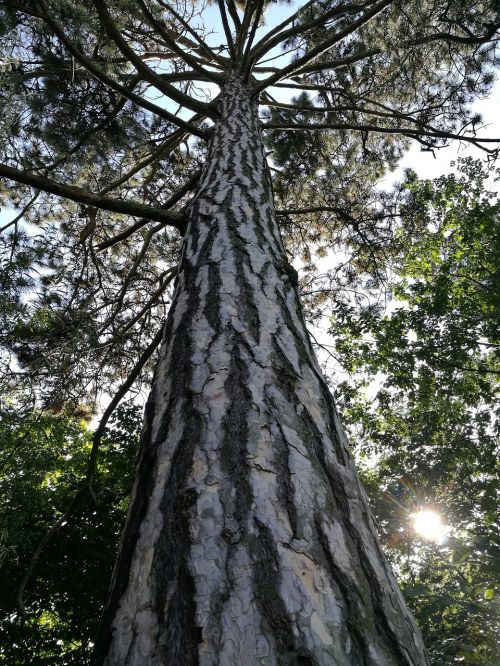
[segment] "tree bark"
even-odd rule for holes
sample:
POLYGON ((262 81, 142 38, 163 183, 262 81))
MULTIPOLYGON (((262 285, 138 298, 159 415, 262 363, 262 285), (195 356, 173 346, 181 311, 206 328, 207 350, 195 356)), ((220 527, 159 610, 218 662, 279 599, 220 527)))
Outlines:
POLYGON ((248 86, 232 73, 222 89, 219 121, 214 128, 207 160, 190 213, 174 298, 165 329, 161 354, 148 403, 131 504, 93 663, 106 666, 359 665, 428 665, 419 631, 409 613, 379 545, 367 499, 359 483, 332 397, 313 354, 298 299, 296 272, 288 264, 274 215, 271 181, 263 149, 257 105, 248 86))

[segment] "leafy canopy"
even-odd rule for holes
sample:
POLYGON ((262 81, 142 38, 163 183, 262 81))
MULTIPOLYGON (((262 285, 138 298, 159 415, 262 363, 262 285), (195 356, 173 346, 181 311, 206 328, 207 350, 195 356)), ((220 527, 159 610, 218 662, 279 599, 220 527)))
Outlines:
POLYGON ((66 512, 68 500, 85 471, 92 438, 86 422, 73 417, 36 413, 21 423, 13 419, 2 419, 0 426, 0 567, 2 578, 2 593, 0 601, 0 664, 46 664, 80 665, 87 661, 111 574, 120 532, 132 483, 132 463, 141 426, 141 411, 137 406, 126 404, 119 408, 103 439, 99 464, 92 494, 87 493, 81 500, 61 532, 55 533, 38 560, 35 583, 29 586, 26 601, 28 614, 25 622, 14 621, 13 612, 16 607, 20 579, 25 575, 34 551, 55 520, 66 512))
POLYGON ((351 378, 339 386, 345 422, 349 424, 358 449, 365 484, 371 497, 386 550, 393 562, 403 590, 419 622, 434 663, 494 664, 498 657, 500 540, 498 530, 498 404, 500 288, 498 284, 500 199, 486 188, 499 172, 488 173, 481 163, 469 159, 459 162, 457 173, 432 181, 419 181, 411 171, 407 176, 401 219, 395 230, 395 242, 388 270, 393 297, 387 308, 378 306, 373 292, 371 303, 341 304, 331 319, 336 355, 351 378), (439 512, 451 529, 439 544, 419 542, 412 527, 412 515, 423 508, 439 512))
MULTIPOLYGON (((494 153, 499 142, 475 134, 480 119, 470 112, 470 102, 488 91, 496 62, 495 45, 500 19, 498 2, 365 0, 357 2, 309 1, 297 7, 282 4, 279 19, 269 22, 277 3, 262 0, 237 4, 224 0, 208 5, 190 0, 94 0, 84 4, 68 0, 2 0, 0 4, 1 200, 19 210, 0 230, 0 248, 5 258, 0 275, 4 294, 1 337, 4 392, 15 397, 15 407, 29 410, 35 405, 57 410, 85 405, 92 411, 104 389, 109 393, 126 381, 165 318, 188 207, 205 157, 211 127, 218 117, 217 99, 227 72, 238 70, 259 99, 265 137, 272 154, 274 187, 281 226, 291 258, 302 256, 312 267, 311 253, 342 249, 366 264, 374 262, 384 233, 383 197, 373 191, 373 184, 387 168, 392 168, 412 138, 429 151, 458 137, 494 153)), ((146 362, 138 379, 147 377, 151 365, 146 362)))

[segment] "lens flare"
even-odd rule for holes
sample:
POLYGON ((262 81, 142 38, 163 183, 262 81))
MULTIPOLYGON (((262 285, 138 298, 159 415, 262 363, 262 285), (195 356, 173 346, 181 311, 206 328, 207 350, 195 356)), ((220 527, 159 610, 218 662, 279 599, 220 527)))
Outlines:
POLYGON ((436 512, 429 510, 421 510, 413 515, 413 527, 416 533, 428 540, 437 542, 443 540, 448 531, 445 525, 443 525, 441 516, 436 512))

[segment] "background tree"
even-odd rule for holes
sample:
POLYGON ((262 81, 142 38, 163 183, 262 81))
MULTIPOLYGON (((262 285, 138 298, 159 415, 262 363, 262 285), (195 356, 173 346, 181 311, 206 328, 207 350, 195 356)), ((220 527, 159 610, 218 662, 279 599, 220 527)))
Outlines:
POLYGON ((87 664, 99 614, 99 608, 103 605, 132 481, 132 464, 141 423, 140 408, 126 404, 115 412, 115 419, 106 432, 102 445, 94 494, 83 497, 65 528, 48 543, 38 564, 35 588, 28 595, 28 613, 25 623, 11 621, 20 580, 29 565, 33 551, 58 517, 66 511, 68 499, 85 471, 92 435, 85 421, 74 416, 35 413, 21 423, 16 419, 2 419, 0 432, 1 446, 1 528, 0 560, 3 580, 1 601, 0 660, 7 664, 87 664))
MULTIPOLYGON (((225 553, 249 552, 263 624, 263 638, 251 648, 279 661, 368 658, 375 663, 426 663, 419 649, 414 655, 411 621, 392 621, 390 607, 401 603, 362 516, 354 519, 354 505, 364 502, 355 481, 340 480, 338 464, 323 456, 339 455, 352 476, 338 423, 312 360, 296 297, 296 277, 277 238, 266 166, 262 161, 256 99, 264 103, 265 130, 276 149, 276 191, 287 249, 308 259, 312 247, 321 252, 343 239, 359 265, 374 260, 384 216, 369 186, 386 161, 394 161, 410 137, 431 148, 457 137, 487 147, 493 140, 474 137, 475 119, 468 112, 470 101, 490 83, 498 16, 495 4, 377 2, 306 4, 261 38, 255 37, 265 3, 218 6, 227 42, 224 48, 209 47, 204 30, 194 29, 196 8, 154 3, 95 2, 87 9, 70 3, 2 3, 6 110, 2 132, 5 158, 0 174, 19 183, 14 201, 39 232, 25 230, 15 218, 4 231, 9 253, 5 280, 9 289, 5 342, 8 383, 16 385, 16 409, 38 403, 54 409, 88 400, 103 387, 137 379, 160 340, 153 327, 162 318, 181 234, 189 224, 173 312, 162 358, 175 358, 188 456, 171 467, 169 515, 187 515, 164 537, 175 556, 165 589, 157 580, 154 610, 157 638, 148 646, 131 639, 129 658, 142 651, 169 650, 168 658, 194 659, 199 649, 218 659, 220 627, 207 627, 202 606, 191 605, 193 563, 186 565, 194 500, 201 506, 192 466, 202 431, 187 431, 204 420, 193 401, 190 381, 194 379, 193 321, 200 321, 195 307, 210 311, 206 342, 216 336, 232 363, 222 354, 210 371, 223 372, 221 389, 235 398, 217 417, 229 440, 251 443, 250 422, 242 424, 234 414, 250 414, 250 405, 261 404, 271 438, 269 457, 296 455, 281 425, 287 408, 302 415, 287 426, 311 446, 307 459, 319 469, 326 495, 345 509, 342 515, 329 508, 330 521, 349 531, 348 569, 339 576, 338 557, 319 517, 325 506, 307 513, 286 476, 269 489, 304 534, 314 532, 312 551, 301 540, 300 551, 336 590, 347 619, 332 642, 334 610, 319 610, 302 584, 304 618, 298 622, 288 594, 271 618, 263 590, 296 580, 277 549, 279 524, 270 529, 265 509, 249 529, 250 494, 245 477, 262 478, 267 466, 240 467, 241 456, 229 448, 222 472, 224 492, 234 489, 237 499, 228 511, 236 523, 223 536, 225 553), (298 366, 287 369, 276 347, 267 362, 280 399, 244 392, 251 353, 257 378, 259 361, 245 339, 244 331, 262 342, 262 323, 271 311, 260 299, 254 279, 259 261, 273 270, 262 284, 272 291, 281 333, 274 331, 277 347, 297 350, 298 366), (232 273, 216 251, 214 235, 237 224, 245 230, 216 240, 241 266, 231 288, 226 284, 232 273), (325 409, 316 419, 303 404, 303 372, 315 378, 308 385, 325 409), (294 53, 288 64, 273 69, 263 62, 274 47, 282 43, 294 53), (229 292, 238 313, 231 337, 224 328, 224 303, 229 292), (186 140, 189 135, 210 140, 208 160, 194 199, 185 207, 207 153, 204 144, 186 140), (181 601, 169 609, 168 636, 162 634, 164 601, 178 584, 176 595, 181 601), (209 81, 223 90, 218 98, 202 99, 195 83, 209 81), (281 86, 296 88, 301 96, 282 102, 274 99, 281 86), (385 571, 368 594, 366 567, 385 571), (276 567, 277 575, 262 579, 258 564, 267 562, 266 576, 276 567), (259 257, 251 238, 257 228, 263 257, 259 257), (363 603, 345 594, 352 585, 362 594, 363 603), (199 303, 183 311, 183 298, 196 296, 199 303), (299 135, 291 150, 284 144, 283 135, 299 135), (257 539, 234 547, 243 531, 257 539), (337 441, 333 447, 318 435, 318 429, 337 441), (48 194, 64 197, 65 203, 56 207, 48 194), (209 254, 195 257, 199 241, 209 254), (306 216, 307 225, 296 222, 299 211, 306 216), (303 210, 313 193, 316 206, 303 210), (136 216, 133 224, 116 215, 136 216), (152 101, 158 93, 171 101, 152 101)), ((135 493, 108 614, 109 625, 123 597, 144 510, 135 493)), ((173 415, 176 396, 149 404, 153 430, 168 440, 174 422, 159 414, 167 403, 173 415)), ((149 488, 156 470, 145 437, 136 482, 149 488)), ((156 395, 168 393, 168 368, 157 376, 156 395)), ((217 593, 222 606, 233 592, 226 579, 217 593)), ((126 638, 115 643, 113 660, 120 662, 126 638)), ((245 641, 236 629, 235 650, 245 649, 245 641)), ((95 659, 104 659, 106 637, 95 659)))
POLYGON ((497 519, 498 495, 498 330, 499 200, 486 186, 499 172, 489 172, 479 163, 469 159, 459 163, 458 173, 432 181, 418 181, 412 173, 407 174, 400 223, 396 225, 392 255, 386 265, 392 297, 386 309, 381 292, 375 291, 358 302, 340 304, 331 320, 336 356, 351 379, 338 384, 344 419, 352 427, 352 440, 358 443, 358 455, 365 459, 364 481, 373 503, 387 551, 396 568, 401 586, 423 629, 432 663, 494 664, 499 655, 498 634, 498 570, 500 547, 497 519), (421 508, 431 508, 440 513, 451 530, 437 545, 416 542, 411 517, 421 508))

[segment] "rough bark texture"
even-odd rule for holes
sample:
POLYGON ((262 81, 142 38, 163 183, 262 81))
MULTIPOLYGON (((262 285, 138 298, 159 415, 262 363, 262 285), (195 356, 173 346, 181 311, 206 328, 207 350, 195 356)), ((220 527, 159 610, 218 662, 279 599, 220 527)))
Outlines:
POLYGON ((271 183, 263 150, 256 104, 236 75, 229 76, 221 98, 221 118, 214 130, 209 155, 190 217, 173 304, 166 327, 161 355, 149 401, 132 502, 101 634, 93 663, 116 666, 349 665, 427 665, 421 638, 379 547, 365 493, 361 488, 331 396, 314 357, 301 312, 295 271, 288 264, 274 216, 271 183))

